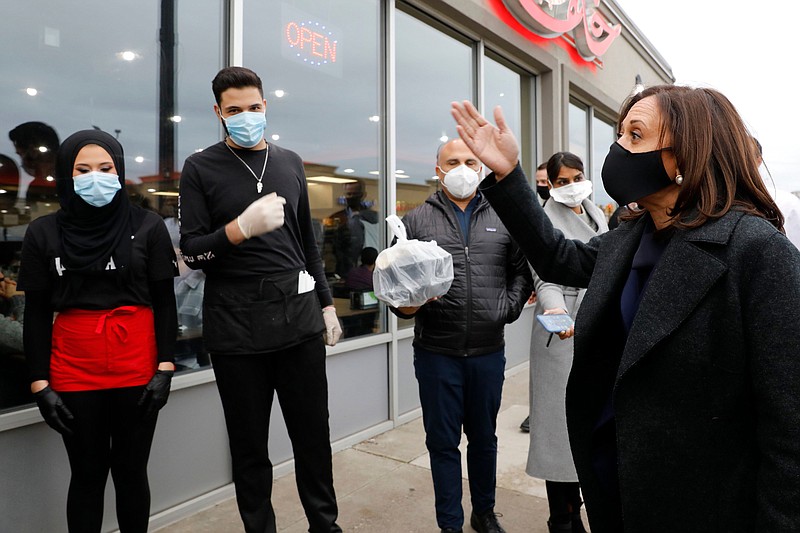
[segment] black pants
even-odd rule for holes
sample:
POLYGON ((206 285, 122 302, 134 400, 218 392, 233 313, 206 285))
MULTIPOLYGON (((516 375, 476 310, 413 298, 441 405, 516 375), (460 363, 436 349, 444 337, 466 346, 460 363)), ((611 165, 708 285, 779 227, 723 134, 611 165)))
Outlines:
POLYGON ((233 476, 239 511, 247 533, 271 533, 276 531, 275 515, 271 502, 273 471, 268 452, 268 434, 273 395, 277 394, 293 449, 296 481, 300 498, 312 533, 341 532, 336 522, 338 511, 333 484, 328 412, 328 397, 324 345, 320 337, 276 352, 264 354, 240 355, 212 354, 212 362, 224 411, 230 444, 233 476))
POLYGON ((74 417, 70 425, 75 434, 63 437, 72 470, 67 503, 67 520, 70 533, 100 533, 102 524, 105 487, 110 470, 114 482, 118 523, 121 533, 146 533, 148 526, 150 507, 150 493, 147 472, 147 465, 157 419, 143 420, 137 403, 145 387, 128 387, 116 389, 59 393, 74 417))

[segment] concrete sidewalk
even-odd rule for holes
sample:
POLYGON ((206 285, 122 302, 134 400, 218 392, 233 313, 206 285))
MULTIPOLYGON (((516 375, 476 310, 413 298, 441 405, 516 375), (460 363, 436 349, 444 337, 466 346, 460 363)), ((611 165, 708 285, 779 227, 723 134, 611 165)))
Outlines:
MULTIPOLYGON (((338 522, 344 531, 405 533, 418 532, 439 532, 435 519, 433 490, 421 418, 336 453, 333 458, 334 476, 340 515, 338 522)), ((496 512, 502 515, 500 522, 508 532, 547 533, 548 512, 544 482, 527 476, 525 472, 529 436, 518 429, 528 412, 528 367, 524 364, 506 379, 498 422, 498 437, 499 441, 496 512)), ((243 531, 235 502, 231 499, 169 526, 159 529, 159 533, 238 533, 243 531)), ((277 479, 274 484, 273 500, 279 531, 289 533, 305 533, 308 527, 296 490, 293 473, 277 479)), ((468 524, 470 510, 469 491, 464 464, 463 499, 465 514, 464 532, 472 531, 468 524)), ((466 438, 462 437, 462 465, 465 457, 466 438)))

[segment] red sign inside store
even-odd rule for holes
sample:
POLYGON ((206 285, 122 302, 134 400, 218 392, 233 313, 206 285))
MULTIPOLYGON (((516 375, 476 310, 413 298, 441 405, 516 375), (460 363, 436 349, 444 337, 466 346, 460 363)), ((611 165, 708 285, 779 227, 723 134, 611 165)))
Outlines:
POLYGON ((586 61, 593 61, 601 57, 608 49, 621 32, 621 26, 609 23, 599 11, 600 0, 502 0, 503 4, 516 20, 528 30, 543 38, 550 39, 563 36, 574 45, 581 58, 586 61))

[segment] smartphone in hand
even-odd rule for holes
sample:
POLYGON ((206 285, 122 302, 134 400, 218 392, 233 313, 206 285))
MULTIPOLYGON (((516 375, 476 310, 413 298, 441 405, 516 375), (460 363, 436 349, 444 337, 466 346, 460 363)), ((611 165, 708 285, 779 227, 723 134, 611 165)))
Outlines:
POLYGON ((574 325, 573 319, 567 314, 549 314, 547 315, 541 314, 536 315, 537 320, 541 323, 545 330, 552 333, 559 333, 567 330, 574 325))

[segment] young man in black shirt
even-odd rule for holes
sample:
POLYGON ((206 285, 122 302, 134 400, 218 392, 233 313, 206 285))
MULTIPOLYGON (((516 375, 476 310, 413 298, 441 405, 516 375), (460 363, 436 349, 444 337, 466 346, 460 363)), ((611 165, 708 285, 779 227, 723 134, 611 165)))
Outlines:
POLYGON ((179 211, 182 255, 190 268, 203 269, 207 277, 204 298, 204 339, 213 363, 228 430, 237 503, 246 532, 276 532, 275 517, 271 503, 272 469, 267 446, 272 399, 276 391, 294 452, 297 487, 312 532, 341 532, 336 520, 338 512, 333 485, 323 331, 328 345, 333 346, 342 334, 313 232, 303 161, 297 154, 264 141, 265 105, 261 80, 252 70, 230 66, 220 71, 211 84, 217 104, 213 108, 227 131, 226 139, 186 159, 181 178, 179 211))

